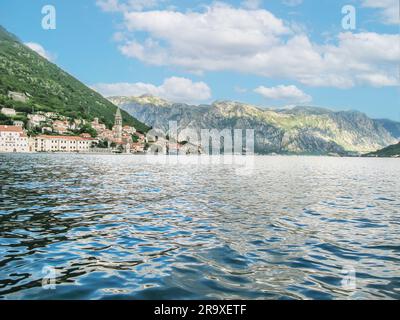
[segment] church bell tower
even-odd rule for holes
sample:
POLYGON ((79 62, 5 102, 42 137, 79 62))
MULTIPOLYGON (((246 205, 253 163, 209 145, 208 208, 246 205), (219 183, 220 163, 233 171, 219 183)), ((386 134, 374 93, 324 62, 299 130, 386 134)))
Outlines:
POLYGON ((120 109, 121 108, 117 108, 117 113, 116 111, 114 126, 115 138, 121 140, 122 138, 122 117, 120 109))

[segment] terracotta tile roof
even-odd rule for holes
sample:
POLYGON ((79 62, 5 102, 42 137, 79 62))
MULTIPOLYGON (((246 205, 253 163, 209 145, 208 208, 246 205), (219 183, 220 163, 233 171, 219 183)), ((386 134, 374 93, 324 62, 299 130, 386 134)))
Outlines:
POLYGON ((6 125, 0 125, 0 131, 5 132, 14 132, 23 133, 23 129, 22 128, 18 126, 6 125))
POLYGON ((56 140, 60 139, 61 140, 80 141, 93 141, 96 139, 90 138, 86 138, 78 136, 54 136, 44 135, 40 135, 35 138, 43 139, 47 139, 56 140))

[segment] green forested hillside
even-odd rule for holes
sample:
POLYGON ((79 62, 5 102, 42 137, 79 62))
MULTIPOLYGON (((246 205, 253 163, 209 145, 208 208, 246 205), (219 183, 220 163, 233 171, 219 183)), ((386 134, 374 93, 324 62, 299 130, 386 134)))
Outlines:
POLYGON ((375 152, 369 153, 364 156, 371 157, 400 157, 400 143, 397 144, 393 145, 392 145, 382 149, 375 152))
MULTIPOLYGON (((23 114, 19 116, 24 118, 24 114, 33 111, 53 111, 65 116, 90 120, 96 117, 109 126, 113 124, 116 106, 88 87, 58 67, 24 45, 13 35, 0 26, 0 107, 12 107, 23 114), (7 97, 9 91, 24 93, 30 98, 25 103, 12 100, 7 97)), ((146 132, 148 127, 124 111, 122 113, 124 124, 135 126, 139 131, 146 132)))

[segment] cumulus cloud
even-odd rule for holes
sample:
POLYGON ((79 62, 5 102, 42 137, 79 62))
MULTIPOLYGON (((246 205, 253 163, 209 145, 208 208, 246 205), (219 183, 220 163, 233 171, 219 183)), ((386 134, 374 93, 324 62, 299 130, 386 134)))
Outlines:
POLYGON ((164 80, 164 81, 159 87, 153 84, 137 82, 138 83, 114 83, 108 84, 102 83, 93 85, 92 88, 107 97, 112 96, 139 96, 144 94, 148 94, 160 97, 173 102, 191 103, 195 104, 209 100, 211 97, 211 90, 207 84, 203 82, 194 82, 190 79, 178 77, 171 77, 164 80))
POLYGON ((373 8, 378 9, 380 10, 380 14, 384 22, 388 24, 398 24, 400 23, 399 12, 399 1, 397 0, 362 0, 362 6, 366 7, 367 8, 373 8))
POLYGON ((308 103, 312 101, 312 96, 308 95, 294 85, 284 86, 285 85, 281 85, 274 87, 270 87, 260 86, 253 91, 263 96, 264 98, 272 100, 278 100, 283 101, 289 103, 308 103))
POLYGON ((110 12, 117 12, 122 10, 122 8, 118 0, 97 0, 96 3, 103 11, 110 12))
POLYGON ((347 88, 359 85, 389 86, 398 84, 397 66, 400 48, 392 44, 400 42, 400 35, 383 34, 363 32, 357 33, 344 32, 338 35, 333 44, 321 44, 313 43, 305 33, 294 29, 265 9, 248 10, 243 8, 235 8, 226 4, 216 3, 199 12, 190 11, 185 13, 172 10, 138 12, 139 11, 124 11, 125 32, 131 37, 121 43, 119 49, 124 55, 152 65, 163 66, 176 66, 195 73, 227 70, 254 74, 266 77, 278 77, 296 81, 309 86, 325 86, 347 88), (147 35, 143 41, 135 39, 136 32, 147 35))
POLYGON ((345 33, 340 33, 338 37, 339 44, 337 46, 329 45, 323 47, 325 69, 328 75, 337 73, 339 81, 346 87, 351 87, 357 84, 368 85, 376 87, 391 86, 395 86, 399 84, 398 71, 398 63, 400 55, 400 47, 394 44, 400 42, 400 35, 380 34, 370 32, 356 33, 347 32, 345 33), (339 76, 344 75, 348 80, 348 84, 339 76))
POLYGON ((50 61, 51 61, 54 59, 53 55, 49 52, 45 50, 43 46, 37 43, 32 42, 28 42, 23 44, 40 55, 46 59, 50 61))
MULTIPOLYGON (((339 33, 329 44, 321 44, 313 42, 304 31, 295 28, 267 10, 258 8, 257 1, 243 1, 240 9, 218 1, 200 11, 179 12, 174 9, 139 11, 127 6, 126 0, 120 10, 123 15, 123 30, 118 35, 120 53, 151 65, 178 67, 196 74, 201 74, 208 71, 232 71, 272 78, 278 78, 298 82, 305 85, 344 88, 349 88, 359 85, 366 85, 378 87, 398 85, 398 61, 400 54, 400 46, 392 45, 400 41, 400 35, 369 32, 352 33, 348 32, 339 33)), ((116 0, 97 0, 107 4, 106 9, 112 10, 122 4, 116 0)), ((389 0, 363 0, 365 6, 382 4, 389 0)), ((300 0, 284 0, 286 4, 300 4, 300 0)))

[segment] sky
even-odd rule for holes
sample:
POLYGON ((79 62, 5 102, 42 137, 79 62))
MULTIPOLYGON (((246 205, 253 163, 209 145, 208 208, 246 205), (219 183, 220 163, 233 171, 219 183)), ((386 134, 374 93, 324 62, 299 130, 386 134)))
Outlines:
POLYGON ((269 108, 278 108, 295 105, 307 105, 325 107, 335 110, 359 110, 374 118, 387 118, 400 121, 399 63, 400 59, 399 0, 261 0, 210 1, 206 0, 179 1, 173 0, 0 0, 0 24, 31 48, 105 96, 152 94, 171 101, 193 104, 211 103, 216 100, 233 100, 269 108), (49 20, 48 11, 42 11, 47 4, 55 9, 55 20, 49 20), (56 23, 48 29, 49 21, 56 23))

